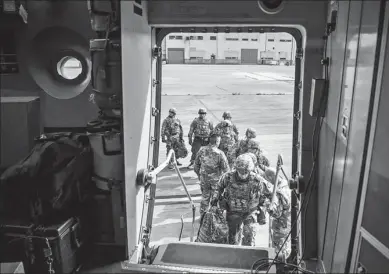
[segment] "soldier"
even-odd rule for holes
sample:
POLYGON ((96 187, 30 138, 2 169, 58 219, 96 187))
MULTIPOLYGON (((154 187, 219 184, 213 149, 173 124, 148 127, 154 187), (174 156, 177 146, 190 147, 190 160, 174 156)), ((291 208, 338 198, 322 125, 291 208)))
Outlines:
POLYGON ((224 120, 219 123, 215 128, 220 134, 221 138, 219 148, 227 156, 229 151, 233 146, 235 143, 235 136, 234 138, 235 133, 233 132, 232 123, 228 120, 224 120))
MULTIPOLYGON (((274 208, 269 210, 269 213, 272 218, 271 227, 272 244, 277 254, 280 250, 281 246, 284 244, 285 240, 289 233, 291 228, 291 192, 289 188, 288 182, 283 178, 279 177, 276 193, 276 203, 274 208)), ((288 238, 280 253, 279 252, 280 259, 286 260, 289 256, 291 251, 291 241, 289 236, 288 238)), ((264 178, 270 182, 274 183, 276 175, 276 171, 272 168, 265 168, 265 173, 264 178)))
POLYGON ((189 143, 192 147, 191 151, 192 153, 191 159, 188 168, 192 168, 193 167, 196 156, 197 153, 202 146, 208 145, 209 141, 209 135, 213 128, 213 123, 206 118, 207 111, 203 108, 200 108, 198 112, 199 117, 195 118, 190 126, 189 134, 188 132, 189 143), (194 134, 194 140, 191 139, 194 134))
POLYGON ((195 161, 194 168, 195 173, 197 174, 200 181, 202 197, 200 208, 200 214, 205 213, 209 206, 210 199, 213 195, 213 192, 217 189, 217 185, 220 178, 225 172, 229 171, 228 163, 226 157, 222 151, 218 147, 220 143, 220 137, 217 131, 213 130, 210 136, 210 141, 209 146, 201 147, 197 154, 195 161))
POLYGON ((212 199, 212 205, 219 203, 220 207, 225 208, 227 212, 227 221, 229 228, 229 244, 236 245, 240 245, 241 241, 244 246, 255 246, 255 224, 257 221, 258 208, 261 200, 271 199, 272 191, 272 186, 263 178, 254 172, 254 164, 250 155, 245 154, 238 157, 235 164, 235 170, 226 173, 220 178, 219 187, 212 199), (243 223, 243 230, 241 228, 243 223), (243 233, 243 242, 242 238, 243 233))
MULTIPOLYGON (((167 154, 169 153, 170 149, 173 149, 175 153, 176 157, 176 159, 178 159, 178 155, 177 151, 179 142, 182 142, 183 138, 183 131, 180 120, 176 118, 176 114, 177 110, 175 108, 171 108, 169 111, 169 115, 163 122, 161 132, 162 142, 166 143, 167 154)), ((173 169, 173 162, 172 160, 169 164, 169 169, 173 169)), ((177 161, 177 165, 183 165, 177 161)))
POLYGON ((222 116, 224 120, 227 120, 231 122, 233 128, 234 134, 235 132, 234 138, 237 143, 239 139, 239 132, 237 128, 233 122, 232 124, 232 117, 230 112, 229 111, 225 111, 227 112, 224 112, 222 116))
POLYGON ((265 155, 264 157, 262 150, 260 149, 259 142, 253 139, 249 139, 246 146, 247 148, 247 152, 252 153, 256 156, 256 158, 258 166, 261 170, 265 170, 265 167, 269 167, 270 164, 268 159, 265 155))
MULTIPOLYGON (((243 154, 249 152, 249 143, 250 145, 251 146, 257 146, 251 141, 255 141, 253 139, 257 137, 255 129, 249 127, 246 131, 246 138, 237 142, 229 152, 229 154, 227 157, 229 161, 231 168, 233 165, 233 163, 238 156, 243 154)), ((258 152, 259 157, 258 159, 258 163, 262 165, 265 164, 269 165, 267 158, 262 154, 260 150, 258 152)), ((256 149, 252 147, 251 148, 250 146, 251 151, 255 154, 257 155, 256 149)), ((259 148, 259 143, 258 145, 258 150, 259 148)))
POLYGON ((235 125, 230 121, 231 116, 228 112, 224 112, 223 116, 224 120, 217 124, 215 128, 216 129, 220 132, 221 136, 221 140, 219 148, 220 149, 224 152, 227 157, 229 153, 229 152, 233 147, 238 140, 238 131, 235 125))

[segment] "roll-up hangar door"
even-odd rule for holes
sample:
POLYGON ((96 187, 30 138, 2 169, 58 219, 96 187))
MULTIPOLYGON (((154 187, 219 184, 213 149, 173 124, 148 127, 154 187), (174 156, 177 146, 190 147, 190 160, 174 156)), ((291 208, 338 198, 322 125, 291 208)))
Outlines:
POLYGON ((169 64, 184 64, 184 48, 169 48, 168 51, 168 60, 167 60, 169 64))
POLYGON ((257 64, 258 56, 258 49, 241 49, 241 63, 244 64, 257 64))

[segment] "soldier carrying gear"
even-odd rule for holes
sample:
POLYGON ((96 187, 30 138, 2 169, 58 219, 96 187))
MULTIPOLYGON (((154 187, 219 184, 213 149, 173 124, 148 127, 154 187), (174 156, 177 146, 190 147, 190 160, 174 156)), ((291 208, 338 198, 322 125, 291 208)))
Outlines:
POLYGON ((254 164, 250 155, 245 154, 239 156, 236 161, 235 169, 224 174, 220 179, 218 191, 216 191, 212 199, 212 205, 219 203, 220 207, 226 208, 227 214, 227 221, 229 228, 229 244, 238 245, 242 244, 248 246, 255 246, 255 230, 256 216, 261 200, 267 200, 271 199, 272 193, 272 186, 258 174, 254 172, 254 164), (243 230, 241 228, 243 223, 243 230), (243 242, 242 240, 243 233, 243 242))
POLYGON ((235 137, 235 142, 238 142, 239 138, 239 132, 237 128, 234 123, 232 123, 231 119, 232 119, 231 113, 229 111, 225 111, 222 116, 224 120, 229 121, 231 121, 231 122, 233 129, 233 130, 235 134, 234 139, 235 137))
POLYGON ((233 129, 233 126, 230 120, 223 120, 214 128, 219 131, 221 138, 219 149, 223 151, 226 156, 228 155, 230 149, 234 146, 235 142, 235 133, 233 129))
MULTIPOLYGON (((238 156, 243 154, 249 152, 248 144, 249 146, 249 143, 252 148, 251 147, 251 152, 257 155, 256 148, 257 144, 259 149, 259 145, 258 143, 253 143, 254 139, 257 135, 255 129, 251 128, 248 128, 245 134, 247 139, 241 140, 238 142, 231 148, 227 157, 229 161, 230 167, 232 167, 235 160, 238 156)), ((269 166, 269 162, 267 158, 263 155, 260 149, 259 150, 258 154, 259 152, 258 162, 261 166, 261 168, 264 164, 265 166, 269 166)))
POLYGON ((247 151, 254 154, 257 158, 258 167, 263 170, 265 170, 265 167, 269 167, 269 161, 267 157, 263 155, 263 151, 260 149, 259 142, 253 139, 249 139, 247 142, 247 151))
MULTIPOLYGON (((290 237, 286 238, 289 234, 291 227, 291 192, 287 180, 281 177, 279 177, 278 183, 276 191, 276 199, 275 206, 268 209, 269 213, 272 218, 271 227, 271 232, 272 244, 277 254, 281 250, 279 254, 281 259, 285 260, 288 258, 291 252, 291 241, 290 237), (282 247, 283 243, 285 245, 282 247), (286 239, 286 243, 284 243, 286 239)), ((265 168, 264 177, 267 180, 272 183, 274 183, 276 175, 276 171, 272 168, 265 168)))
POLYGON ((197 154, 195 161, 194 168, 195 173, 197 174, 200 181, 201 190, 202 196, 200 207, 200 213, 201 215, 207 211, 210 203, 210 199, 213 195, 213 192, 217 190, 217 186, 220 178, 223 174, 229 170, 228 162, 224 154, 218 147, 220 143, 220 137, 219 133, 215 130, 213 130, 210 135, 210 141, 209 146, 201 147, 197 154))
MULTIPOLYGON (((179 158, 178 153, 179 144, 183 141, 183 131, 181 123, 179 119, 175 117, 177 112, 175 108, 171 108, 169 111, 169 115, 168 117, 164 119, 162 126, 161 132, 162 142, 166 143, 167 154, 169 153, 170 149, 173 149, 175 153, 177 159, 179 158)), ((174 169, 172 160, 169 164, 169 169, 174 169)), ((182 164, 177 161, 177 165, 182 165, 182 164)))
POLYGON ((203 107, 198 110, 199 117, 195 118, 190 126, 189 134, 188 132, 189 143, 192 147, 191 151, 192 153, 190 164, 187 168, 191 168, 194 164, 195 158, 196 160, 196 155, 200 148, 209 144, 209 140, 210 134, 213 129, 213 123, 206 118, 206 111, 203 107), (192 137, 194 134, 194 139, 192 142, 192 137))

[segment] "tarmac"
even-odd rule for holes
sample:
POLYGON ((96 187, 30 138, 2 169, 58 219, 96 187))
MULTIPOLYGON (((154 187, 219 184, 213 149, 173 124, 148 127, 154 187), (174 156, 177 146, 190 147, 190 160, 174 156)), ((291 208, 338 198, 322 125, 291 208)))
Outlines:
MULTIPOLYGON (((207 110, 207 116, 215 125, 222 120, 222 113, 227 110, 231 112, 233 123, 237 126, 240 133, 240 138, 244 137, 245 130, 249 127, 257 129, 257 138, 270 161, 271 166, 275 167, 278 153, 282 155, 286 174, 290 177, 292 148, 294 66, 240 65, 176 65, 168 64, 163 66, 162 77, 162 121, 168 114, 169 108, 173 107, 177 108, 177 116, 183 125, 184 137, 189 153, 187 157, 179 160, 182 164, 180 171, 191 195, 197 207, 196 212, 195 237, 199 226, 199 213, 198 208, 201 194, 198 179, 194 171, 186 168, 189 164, 191 154, 187 136, 191 122, 197 115, 198 109, 204 106, 207 110)), ((188 242, 191 232, 191 211, 188 199, 175 171, 166 169, 158 176, 156 205, 154 210, 153 227, 151 235, 151 245, 158 245, 178 241, 181 228, 181 216, 184 222, 181 241, 188 242)), ((256 246, 269 247, 269 225, 257 225, 257 233, 256 246)), ((165 144, 160 142, 159 164, 166 160, 166 149, 165 144)))

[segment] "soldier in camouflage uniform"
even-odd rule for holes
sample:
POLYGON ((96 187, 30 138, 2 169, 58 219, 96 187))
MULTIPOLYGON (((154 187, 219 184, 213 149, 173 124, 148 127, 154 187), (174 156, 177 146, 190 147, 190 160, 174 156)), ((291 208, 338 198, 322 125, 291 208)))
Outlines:
MULTIPOLYGON (((258 209, 257 216, 257 221, 259 225, 264 225, 267 223, 266 214, 266 208, 264 208, 264 199, 261 199, 260 202, 258 209)), ((246 155, 250 156, 253 161, 254 165, 254 172, 263 177, 264 175, 264 169, 262 168, 258 162, 258 156, 255 154, 251 152, 248 152, 241 155, 246 155)))
POLYGON ((200 148, 209 144, 209 136, 213 128, 213 123, 206 118, 207 111, 203 108, 200 108, 198 112, 199 117, 195 118, 190 126, 189 134, 188 132, 189 143, 192 147, 191 151, 192 153, 191 159, 188 168, 192 168, 194 164, 195 158, 196 160, 196 155, 200 148), (194 140, 191 139, 194 134, 194 140))
POLYGON ((258 164, 261 169, 263 169, 263 166, 269 166, 269 160, 263 154, 259 146, 258 142, 253 139, 256 138, 256 133, 254 129, 250 128, 249 127, 246 131, 246 138, 247 139, 241 140, 233 146, 233 147, 229 152, 228 158, 231 168, 233 165, 233 163, 238 156, 248 152, 250 152, 256 155, 257 157, 258 164))
MULTIPOLYGON (((289 188, 288 182, 283 178, 279 177, 276 193, 276 202, 274 207, 269 209, 269 213, 272 218, 271 228, 272 244, 275 249, 276 253, 278 253, 285 240, 289 233, 291 229, 291 192, 289 188)), ((279 256, 285 260, 288 258, 291 252, 291 240, 289 236, 286 242, 279 254, 279 256)), ((276 175, 276 171, 271 168, 265 168, 265 173, 264 178, 270 182, 274 183, 276 175)))
POLYGON ((200 181, 202 197, 200 208, 200 214, 205 213, 209 207, 210 199, 213 195, 213 193, 217 188, 218 182, 220 178, 225 172, 229 171, 228 163, 226 157, 222 151, 218 147, 220 143, 220 137, 217 131, 213 130, 210 136, 210 142, 208 146, 201 147, 197 154, 195 161, 194 168, 195 173, 198 175, 200 181))
POLYGON ((212 201, 212 205, 216 204, 219 200, 220 207, 225 208, 227 212, 227 221, 229 228, 229 244, 236 245, 255 246, 255 224, 257 221, 258 208, 261 200, 270 199, 272 194, 272 186, 258 174, 254 172, 254 164, 251 155, 244 154, 238 157, 235 164, 235 170, 226 173, 221 177, 218 190, 214 195, 212 201))
MULTIPOLYGON (((162 126, 161 132, 162 142, 166 143, 167 154, 169 153, 170 149, 174 149, 175 155, 176 155, 176 159, 178 159, 178 155, 177 151, 178 145, 183 139, 183 131, 180 120, 176 118, 176 114, 177 110, 175 108, 171 108, 169 111, 169 115, 168 117, 164 119, 162 126)), ((173 169, 173 162, 169 162, 169 169, 173 169)), ((177 165, 182 165, 182 164, 177 161, 177 165)))
POLYGON ((249 139, 247 142, 247 152, 252 153, 256 156, 257 160, 258 167, 262 170, 265 170, 265 167, 269 167, 270 163, 267 157, 263 155, 263 153, 261 149, 260 150, 259 142, 253 139, 249 139))
POLYGON ((231 121, 227 120, 224 120, 219 123, 215 128, 220 133, 221 139, 219 147, 220 150, 223 151, 226 156, 226 158, 228 154, 234 145, 236 141, 235 140, 235 133, 234 133, 231 121))

